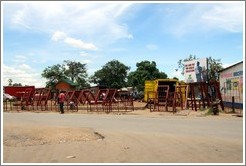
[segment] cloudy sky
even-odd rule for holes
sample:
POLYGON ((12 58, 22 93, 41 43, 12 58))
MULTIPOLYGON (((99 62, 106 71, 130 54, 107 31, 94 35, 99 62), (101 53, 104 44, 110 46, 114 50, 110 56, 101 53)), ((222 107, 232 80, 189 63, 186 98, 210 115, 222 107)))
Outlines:
POLYGON ((38 87, 44 86, 46 80, 41 77, 41 73, 46 67, 61 63, 65 60, 79 61, 86 64, 88 74, 91 75, 108 62, 114 59, 118 60, 126 65, 131 67, 131 71, 136 70, 136 63, 146 60, 155 61, 159 70, 166 73, 171 78, 175 76, 181 78, 180 71, 175 71, 178 67, 177 63, 179 59, 187 58, 190 54, 195 55, 199 58, 203 58, 211 56, 216 59, 220 59, 225 67, 243 60, 244 56, 243 53, 244 45, 243 41, 245 6, 245 2, 235 2, 211 3, 207 2, 193 3, 160 3, 106 2, 41 2, 2 2, 1 26, 2 40, 2 58, 1 73, 3 85, 7 85, 10 78, 15 83, 21 83, 24 85, 34 85, 38 87))

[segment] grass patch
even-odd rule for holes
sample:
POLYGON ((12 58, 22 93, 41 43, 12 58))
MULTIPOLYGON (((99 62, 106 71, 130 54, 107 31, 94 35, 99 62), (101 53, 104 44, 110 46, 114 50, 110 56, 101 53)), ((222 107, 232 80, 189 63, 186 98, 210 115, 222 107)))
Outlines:
POLYGON ((206 111, 205 115, 219 115, 219 111, 220 112, 222 111, 218 109, 217 111, 215 110, 211 107, 210 107, 206 109, 206 111))

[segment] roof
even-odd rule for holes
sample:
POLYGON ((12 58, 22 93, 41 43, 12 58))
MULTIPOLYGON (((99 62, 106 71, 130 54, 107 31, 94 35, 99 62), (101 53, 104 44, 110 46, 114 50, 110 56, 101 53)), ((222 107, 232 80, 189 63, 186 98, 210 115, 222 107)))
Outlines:
POLYGON ((241 61, 239 62, 234 64, 223 69, 218 72, 222 72, 237 65, 243 63, 243 61, 241 61))
POLYGON ((63 78, 59 80, 56 84, 56 85, 61 82, 64 82, 70 85, 71 86, 77 86, 77 84, 71 81, 71 80, 67 78, 63 78))

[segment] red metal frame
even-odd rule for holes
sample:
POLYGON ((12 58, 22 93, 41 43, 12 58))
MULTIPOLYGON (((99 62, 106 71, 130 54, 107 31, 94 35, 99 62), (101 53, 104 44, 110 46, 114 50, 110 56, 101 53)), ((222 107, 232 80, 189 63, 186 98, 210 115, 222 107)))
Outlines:
POLYGON ((104 95, 102 106, 103 106, 103 110, 105 110, 105 112, 110 113, 108 112, 112 112, 112 104, 115 103, 115 99, 116 89, 107 89, 105 96, 104 95))
POLYGON ((155 100, 154 101, 154 110, 153 110, 154 112, 157 108, 157 111, 168 111, 168 107, 169 91, 169 85, 159 85, 157 91, 157 95, 155 100), (161 110, 162 107, 166 108, 164 109, 166 110, 161 110))
POLYGON ((188 90, 188 85, 176 85, 174 94, 173 105, 173 112, 176 112, 176 108, 177 106, 181 107, 181 111, 182 110, 187 107, 188 90), (184 97, 185 99, 185 100, 183 99, 184 97))
POLYGON ((22 94, 20 99, 19 99, 13 103, 13 107, 14 105, 17 109, 18 111, 18 106, 20 106, 22 110, 27 108, 25 107, 27 107, 29 111, 29 107, 27 106, 32 105, 32 97, 34 92, 32 88, 26 88, 24 92, 20 92, 18 93, 22 94))
POLYGON ((118 111, 122 109, 125 109, 123 110, 127 111, 129 107, 133 112, 134 110, 133 98, 129 91, 117 91, 115 95, 116 101, 117 103, 118 101, 118 111))

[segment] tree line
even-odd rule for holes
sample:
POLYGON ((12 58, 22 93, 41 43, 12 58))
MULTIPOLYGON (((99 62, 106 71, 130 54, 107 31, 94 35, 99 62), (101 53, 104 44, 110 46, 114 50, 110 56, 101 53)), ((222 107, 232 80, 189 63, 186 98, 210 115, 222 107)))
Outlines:
MULTIPOLYGON (((115 59, 108 62, 104 65, 91 76, 88 76, 86 66, 87 65, 80 62, 64 60, 62 64, 58 64, 46 67, 40 75, 47 80, 46 87, 54 88, 54 87, 59 80, 65 79, 69 79, 77 85, 76 89, 81 89, 90 87, 90 84, 94 84, 108 87, 109 88, 114 88, 118 89, 124 87, 133 87, 136 91, 140 92, 144 92, 144 85, 146 80, 164 79, 168 78, 166 73, 158 69, 155 61, 147 61, 147 60, 136 63, 136 70, 130 72, 130 67, 115 59)), ((213 59, 212 57, 208 57, 208 67, 209 65, 208 74, 210 80, 219 81, 219 71, 223 69, 222 64, 219 59, 213 59)), ((184 72, 184 63, 188 61, 199 59, 194 55, 189 55, 189 57, 178 61, 178 67, 184 72)), ((21 83, 13 83, 13 79, 9 79, 9 86, 22 86, 21 83)), ((173 77, 177 80, 178 78, 173 77)))
MULTIPOLYGON (((147 60, 136 63, 136 67, 137 67, 135 71, 130 72, 130 67, 114 59, 110 61, 103 65, 101 69, 97 70, 92 76, 88 77, 86 66, 87 65, 80 62, 72 61, 68 60, 64 60, 62 64, 58 64, 51 66, 49 66, 43 70, 42 77, 47 78, 46 86, 51 88, 60 80, 64 78, 69 79, 73 82, 77 84, 77 89, 80 89, 90 87, 91 82, 93 84, 105 86, 109 88, 114 88, 118 89, 124 87, 132 87, 139 92, 143 92, 144 88, 144 84, 146 80, 164 79, 168 78, 166 73, 158 69, 155 61, 147 61, 147 60)), ((222 64, 219 59, 214 59, 210 56, 208 59, 208 67, 209 65, 208 73, 210 80, 214 80, 219 81, 219 70, 223 69, 222 64)), ((178 67, 184 72, 184 62, 197 59, 196 55, 189 55, 189 57, 184 59, 180 59, 178 62, 178 67)))
POLYGON ((140 62, 136 64, 137 70, 130 72, 130 67, 115 59, 108 62, 104 65, 91 76, 89 78, 86 69, 86 64, 83 64, 80 62, 65 60, 64 59, 63 64, 58 64, 51 66, 49 66, 43 70, 42 77, 47 78, 46 87, 54 87, 57 82, 62 79, 68 79, 77 84, 77 89, 80 89, 90 87, 91 82, 93 84, 109 87, 107 88, 114 88, 118 89, 124 87, 134 87, 138 91, 144 91, 144 84, 145 80, 163 79, 167 78, 167 74, 163 72, 159 71, 155 62, 145 61, 140 62))

